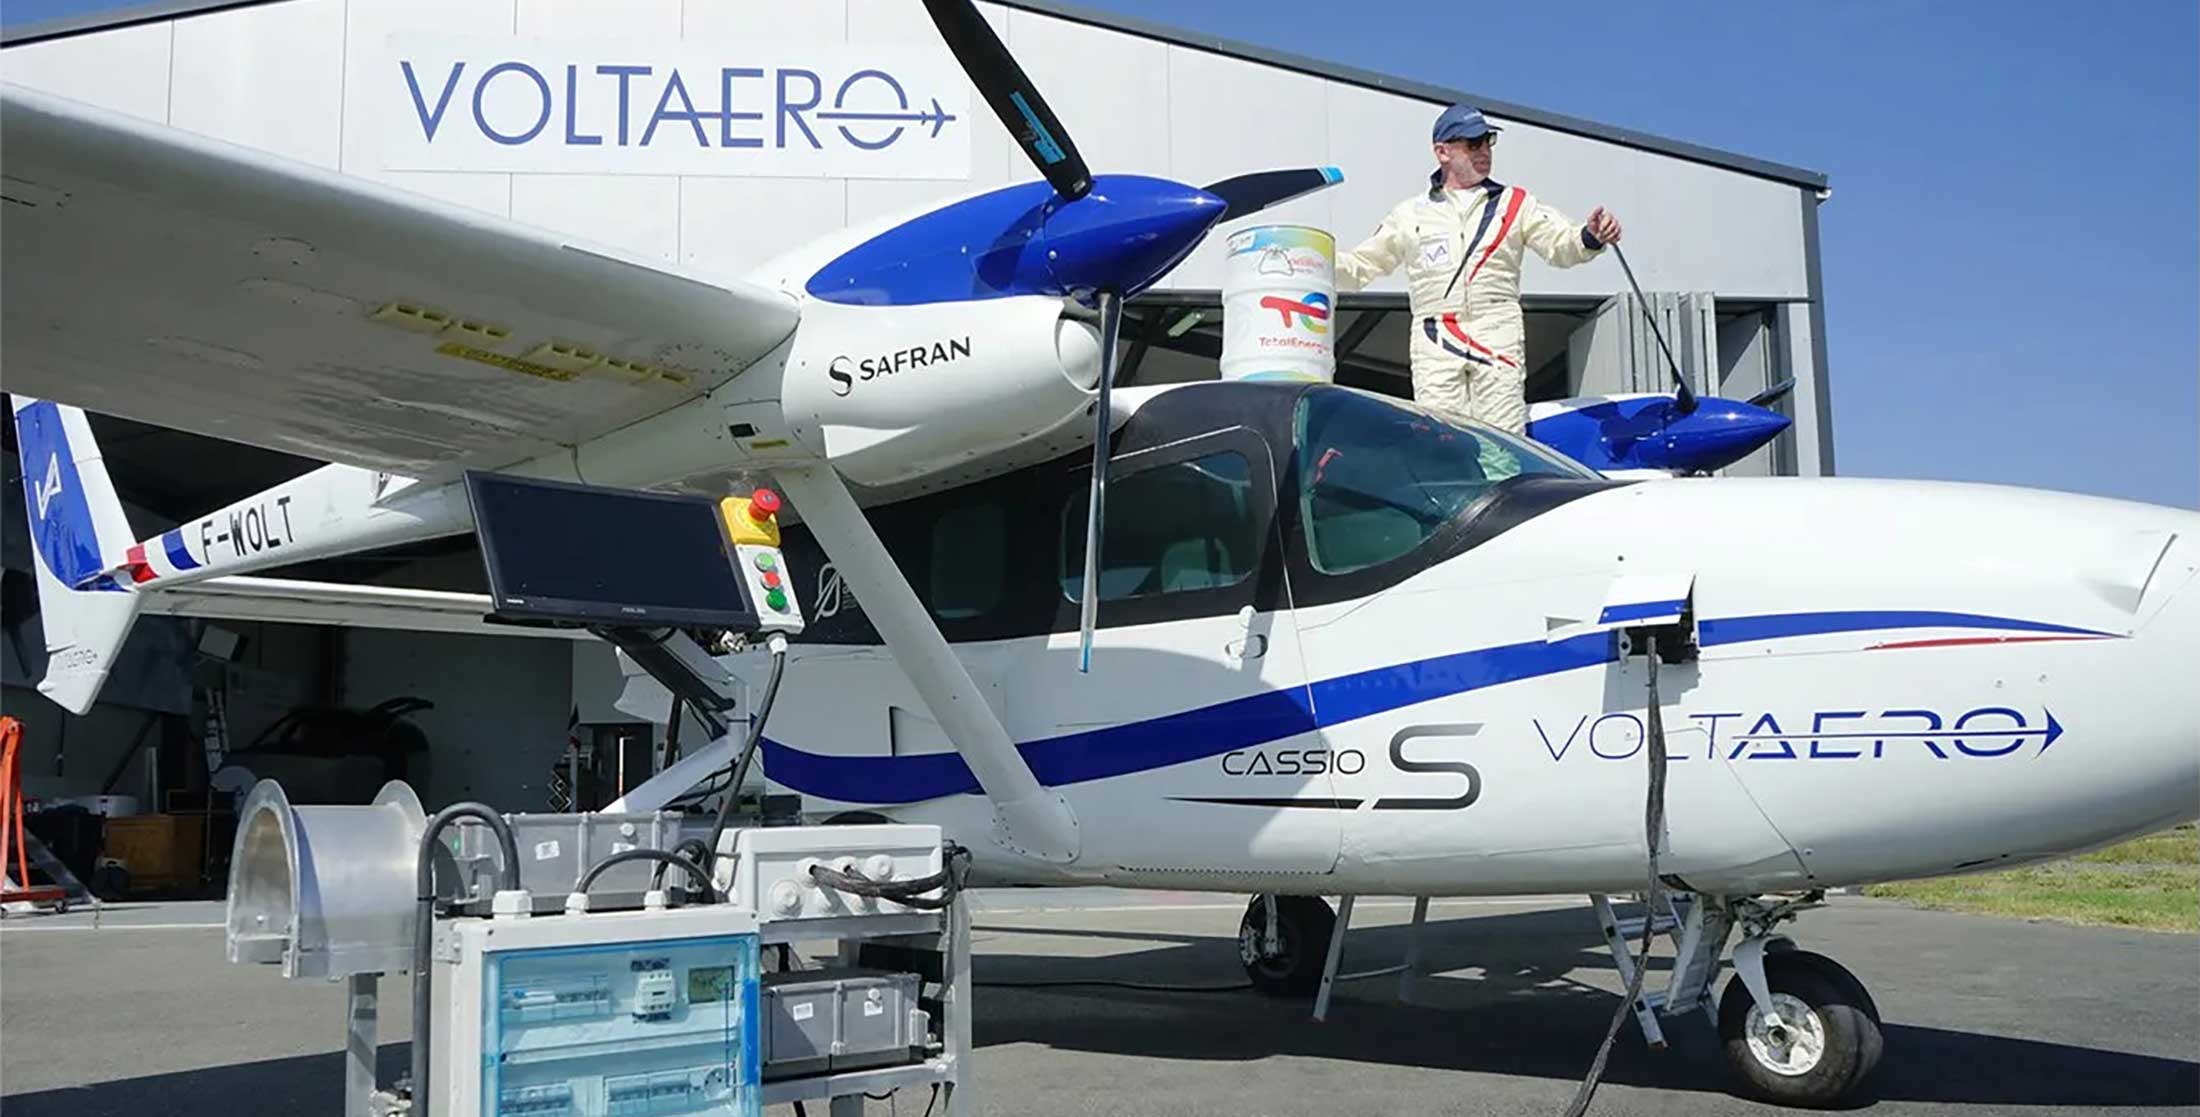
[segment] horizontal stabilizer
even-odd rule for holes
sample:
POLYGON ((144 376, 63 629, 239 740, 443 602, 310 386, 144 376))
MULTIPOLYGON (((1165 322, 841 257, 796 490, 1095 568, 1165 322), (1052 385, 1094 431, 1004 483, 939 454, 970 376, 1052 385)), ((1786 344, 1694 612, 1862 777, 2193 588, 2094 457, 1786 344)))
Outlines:
POLYGON ((485 635, 512 635, 577 639, 590 638, 584 630, 502 624, 485 620, 493 605, 490 597, 483 594, 243 576, 224 576, 143 593, 147 613, 229 620, 309 624, 485 635))

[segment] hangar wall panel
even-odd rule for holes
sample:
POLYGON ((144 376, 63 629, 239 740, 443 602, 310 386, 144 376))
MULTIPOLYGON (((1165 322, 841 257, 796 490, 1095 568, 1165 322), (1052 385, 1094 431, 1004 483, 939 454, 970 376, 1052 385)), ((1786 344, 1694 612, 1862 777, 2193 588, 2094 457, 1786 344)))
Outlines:
MULTIPOLYGON (((1316 78, 1258 66, 1195 49, 1170 46, 1167 90, 1172 126, 1170 132, 1171 175, 1181 181, 1204 184, 1253 170, 1329 164, 1328 143, 1322 124, 1328 83, 1316 78)), ((1321 191, 1224 225, 1166 279, 1163 286, 1214 289, 1221 285, 1227 233, 1255 224, 1302 224, 1333 230, 1330 192, 1321 191)))
MULTIPOLYGON (((1030 178, 1030 170, 1005 129, 974 92, 970 96, 966 123, 971 130, 969 175, 962 179, 847 179, 847 222, 858 224, 1030 178)), ((847 0, 847 42, 888 44, 922 51, 952 63, 952 57, 922 6, 897 0, 847 0)), ((977 5, 996 35, 1009 42, 1007 10, 993 3, 977 5)))
POLYGON ((803 3, 735 3, 724 0, 684 0, 682 34, 691 39, 714 37, 756 39, 767 38, 845 41, 849 23, 847 0, 813 0, 803 3))
POLYGON ((91 35, 15 47, 0 51, 0 78, 148 120, 167 122, 172 47, 176 32, 174 21, 148 24, 91 35))
MULTIPOLYGON (((1497 178, 1526 185, 1537 197, 1581 222, 1598 203, 1607 206, 1622 219, 1629 261, 1645 290, 1713 291, 1727 297, 1803 299, 1809 296, 1796 187, 1619 145, 1517 124, 1507 126, 1498 146, 1497 178)), ((1531 258, 1522 288, 1536 294, 1606 295, 1625 289, 1625 276, 1614 261, 1560 271, 1531 258)))
MULTIPOLYGON (((899 0, 830 0, 779 7, 670 0, 297 0, 7 50, 4 73, 28 84, 633 251, 737 275, 807 238, 1032 176, 1004 129, 974 96, 957 125, 971 129, 968 172, 960 177, 822 179, 607 173, 539 175, 385 169, 380 138, 391 129, 420 128, 386 41, 395 32, 530 39, 601 46, 628 41, 644 56, 670 42, 723 44, 729 60, 762 43, 877 43, 947 55, 922 7, 899 0)), ((1347 247, 1370 232, 1385 211, 1426 183, 1432 102, 1040 13, 982 3, 980 9, 1054 103, 1096 171, 1161 174, 1200 184, 1247 171, 1297 165, 1340 165, 1348 176, 1342 186, 1243 220, 1309 223, 1333 230, 1347 247)), ((1796 186, 1620 144, 1502 119, 1496 177, 1521 184, 1577 220, 1604 203, 1627 223, 1630 259, 1647 289, 1714 291, 1725 297, 1784 300, 1809 297, 1796 186)), ((1622 288, 1617 269, 1601 262, 1560 272, 1532 259, 1523 281, 1527 295, 1598 296, 1622 288)), ((1212 238, 1162 284, 1167 288, 1218 288, 1223 237, 1212 238)), ((448 112, 470 115, 470 83, 460 83, 448 112)), ((1395 276, 1373 289, 1402 290, 1395 276)))
POLYGON ((844 180, 821 180, 685 176, 679 180, 679 240, 682 263, 706 271, 736 278, 778 255, 801 247, 813 239, 843 229, 848 221, 848 189, 844 180))
POLYGON ((632 176, 515 174, 511 176, 511 218, 574 237, 615 245, 643 255, 671 262, 679 258, 682 195, 680 178, 672 176, 632 176))
MULTIPOLYGON (((513 174, 511 185, 511 218, 543 228, 620 247, 669 262, 678 260, 680 186, 676 176, 587 174, 513 174)), ((622 43, 631 43, 636 56, 647 58, 653 43, 680 39, 684 14, 681 0, 630 0, 611 6, 596 0, 516 0, 514 37, 596 41, 606 44, 606 59, 622 43)))
POLYGON ((340 168, 346 0, 292 0, 211 14, 175 23, 169 124, 328 169, 340 168))
MULTIPOLYGON (((1008 13, 1008 42, 1033 83, 1043 90, 1050 105, 1072 132, 1080 153, 1098 173, 1169 174, 1172 133, 1178 122, 1170 110, 1169 84, 1170 47, 1154 39, 1077 24, 1017 9, 1008 13)), ((1021 155, 1010 148, 1011 157, 1022 163, 1021 155)), ((1028 177, 1028 170, 1018 170, 1018 177, 1028 177)))
POLYGON ((338 124, 343 140, 343 171, 458 205, 510 217, 513 188, 509 174, 454 172, 410 172, 385 170, 377 156, 385 147, 380 131, 417 125, 404 115, 381 115, 357 111, 353 107, 371 103, 375 86, 386 79, 374 69, 387 57, 386 38, 393 33, 430 27, 453 35, 510 34, 516 20, 515 0, 346 0, 344 113, 338 124))

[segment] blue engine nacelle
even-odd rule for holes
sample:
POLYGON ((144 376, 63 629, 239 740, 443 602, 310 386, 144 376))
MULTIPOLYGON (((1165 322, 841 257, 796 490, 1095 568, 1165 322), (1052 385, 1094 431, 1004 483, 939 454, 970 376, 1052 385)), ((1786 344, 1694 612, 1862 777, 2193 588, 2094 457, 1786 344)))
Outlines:
POLYGON ((1066 202, 1045 182, 1025 183, 978 195, 925 214, 879 234, 824 265, 806 284, 807 293, 822 300, 855 305, 898 306, 1031 295, 1080 296, 1107 289, 1128 297, 1149 286, 1188 255, 1228 208, 1223 198, 1186 184, 1138 175, 1100 175, 1086 196, 1066 202))
POLYGON ((1648 395, 1624 397, 1589 397, 1538 406, 1556 409, 1529 422, 1528 436, 1599 471, 1658 470, 1679 473, 1705 472, 1730 465, 1770 442, 1791 425, 1790 418, 1749 402, 1700 396, 1693 412, 1681 413, 1673 396, 1648 395))

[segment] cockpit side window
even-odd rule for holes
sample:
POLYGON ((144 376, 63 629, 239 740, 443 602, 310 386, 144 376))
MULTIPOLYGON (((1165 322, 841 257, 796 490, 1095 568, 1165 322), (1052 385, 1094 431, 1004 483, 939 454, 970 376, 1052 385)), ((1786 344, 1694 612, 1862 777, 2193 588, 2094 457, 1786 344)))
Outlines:
MULTIPOLYGON (((1110 480, 1098 583, 1100 601, 1230 587, 1244 581, 1258 568, 1265 522, 1255 497, 1250 462, 1237 451, 1224 451, 1115 476, 1110 480)), ((1073 603, 1082 599, 1088 494, 1080 490, 1065 506, 1060 523, 1057 571, 1064 596, 1073 603)))
POLYGON ((1322 574, 1343 574, 1384 564, 1414 551, 1482 494, 1511 477, 1526 475, 1589 477, 1589 473, 1526 442, 1479 425, 1458 425, 1420 410, 1345 388, 1309 390, 1296 407, 1294 437, 1299 473, 1300 518, 1311 563, 1322 574))

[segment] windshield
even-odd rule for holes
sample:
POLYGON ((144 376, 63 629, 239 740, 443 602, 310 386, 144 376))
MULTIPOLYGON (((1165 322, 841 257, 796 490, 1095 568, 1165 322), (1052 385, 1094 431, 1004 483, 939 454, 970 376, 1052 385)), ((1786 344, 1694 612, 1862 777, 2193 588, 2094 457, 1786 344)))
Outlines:
POLYGON ((1463 425, 1398 401, 1344 388, 1322 388, 1309 391, 1298 404, 1294 426, 1302 522, 1312 564, 1323 573, 1342 574, 1388 562, 1416 549, 1469 504, 1498 483, 1520 475, 1590 478, 1596 474, 1527 440, 1477 424, 1463 425))

